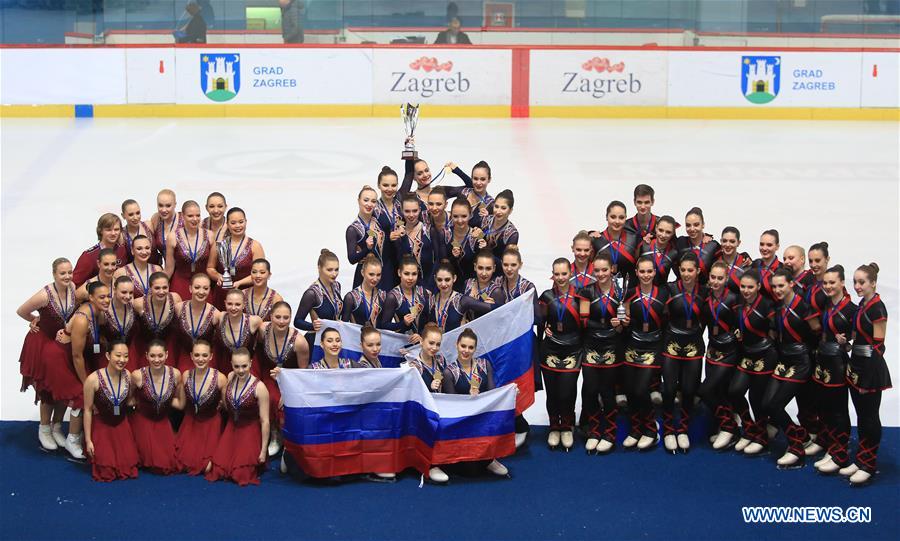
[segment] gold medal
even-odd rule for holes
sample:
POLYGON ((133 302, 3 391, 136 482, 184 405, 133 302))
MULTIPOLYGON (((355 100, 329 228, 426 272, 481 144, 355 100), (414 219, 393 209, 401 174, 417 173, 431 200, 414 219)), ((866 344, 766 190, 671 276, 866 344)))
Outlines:
POLYGON ((433 380, 438 382, 442 382, 443 377, 443 373, 440 370, 436 369, 433 375, 433 380))
POLYGON ((409 312, 415 319, 418 315, 419 311, 419 309, 418 305, 414 305, 410 308, 409 312))
POLYGON ((644 323, 643 326, 643 332, 649 332, 649 323, 644 323))
POLYGON ((557 333, 558 332, 562 332, 564 331, 564 327, 562 322, 558 322, 556 326, 557 333))
POLYGON ((368 236, 374 239, 377 235, 377 232, 373 229, 369 229, 368 232, 368 236))
POLYGON ((472 373, 470 380, 470 395, 477 395, 479 392, 482 379, 478 373, 472 373))
POLYGON ((716 336, 719 334, 719 329, 718 327, 714 327, 712 331, 713 335, 716 336))
POLYGON ((486 293, 482 293, 480 297, 482 301, 486 302, 492 297, 486 293))
POLYGON ((689 319, 687 320, 686 321, 686 327, 687 329, 691 329, 693 326, 693 320, 689 319))
POLYGON ((473 238, 477 239, 481 239, 483 236, 483 231, 479 230, 472 233, 473 238))

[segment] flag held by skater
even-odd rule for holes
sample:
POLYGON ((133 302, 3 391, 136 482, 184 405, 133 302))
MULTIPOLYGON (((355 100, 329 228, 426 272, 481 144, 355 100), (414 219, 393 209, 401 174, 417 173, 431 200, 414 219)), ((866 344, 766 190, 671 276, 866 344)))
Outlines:
POLYGON ((474 396, 433 394, 428 391, 418 372, 409 366, 396 369, 284 370, 279 377, 285 412, 284 434, 285 448, 308 475, 322 477, 375 472, 398 472, 410 467, 425 473, 432 464, 497 458, 514 453, 514 418, 516 387, 511 385, 474 396))

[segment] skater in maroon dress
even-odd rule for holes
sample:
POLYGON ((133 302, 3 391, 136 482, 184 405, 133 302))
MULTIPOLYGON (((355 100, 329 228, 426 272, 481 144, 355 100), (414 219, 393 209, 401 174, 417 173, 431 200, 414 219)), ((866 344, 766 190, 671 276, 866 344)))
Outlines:
POLYGON ((212 244, 216 244, 223 239, 227 231, 225 220, 225 215, 227 208, 225 196, 219 192, 213 192, 208 195, 206 202, 206 208, 208 216, 202 220, 201 225, 203 228, 210 232, 210 239, 212 244))
POLYGON ((262 324, 262 320, 258 317, 244 313, 244 296, 237 288, 229 291, 225 299, 225 311, 218 312, 215 321, 216 329, 214 333, 214 355, 216 359, 216 366, 227 376, 231 370, 231 357, 234 351, 243 347, 249 350, 254 350, 255 335, 262 324))
MULTIPOLYGON (((175 340, 173 330, 176 326, 176 305, 181 302, 181 298, 176 294, 170 292, 168 276, 163 272, 156 272, 150 276, 150 292, 149 296, 134 300, 134 305, 138 323, 138 330, 135 336, 133 350, 140 356, 136 364, 137 369, 148 365, 145 356, 149 342, 155 338, 158 338, 169 344, 175 340)), ((174 358, 169 362, 175 362, 174 358)))
POLYGON ((225 296, 229 292, 222 287, 222 277, 227 267, 235 289, 243 289, 251 285, 250 274, 253 260, 266 257, 261 243, 246 236, 246 216, 242 209, 236 207, 229 210, 226 217, 226 223, 228 231, 220 243, 226 247, 226 261, 219 261, 217 246, 212 247, 206 270, 207 274, 216 282, 213 304, 220 310, 224 309, 225 296))
POLYGON ((259 317, 264 321, 269 321, 271 312, 274 305, 279 303, 284 300, 278 292, 269 287, 268 283, 271 276, 271 266, 269 261, 261 258, 253 261, 251 268, 251 279, 252 287, 248 288, 244 290, 245 302, 245 312, 259 317))
POLYGON ((110 302, 110 290, 104 283, 97 281, 88 284, 88 301, 81 305, 72 316, 67 325, 57 337, 62 343, 70 344, 67 354, 67 362, 46 371, 45 381, 47 390, 57 402, 62 402, 72 408, 69 430, 64 446, 72 457, 78 459, 84 459, 82 443, 82 409, 84 401, 84 382, 90 373, 97 369, 105 347, 105 338, 102 334, 102 328, 105 323, 105 314, 110 302))
POLYGON ((190 281, 192 276, 198 272, 205 272, 210 255, 211 247, 209 232, 200 226, 200 206, 194 201, 187 201, 182 208, 183 228, 176 230, 174 234, 169 236, 167 240, 165 266, 165 272, 170 278, 170 290, 185 299, 190 297, 190 281))
POLYGON ((152 238, 153 232, 149 225, 141 220, 142 216, 140 206, 134 199, 128 199, 123 202, 121 207, 122 211, 121 215, 125 222, 122 232, 123 239, 128 255, 128 262, 133 261, 133 241, 138 236, 144 236, 148 238, 152 238))
POLYGON ((271 311, 271 321, 262 324, 258 331, 256 355, 250 372, 264 383, 269 392, 270 406, 270 420, 272 428, 268 449, 268 456, 276 455, 281 447, 280 429, 283 425, 283 411, 280 406, 281 394, 273 375, 273 369, 282 367, 299 368, 298 359, 307 359, 309 354, 307 343, 299 331, 291 327, 291 306, 282 300, 274 305, 271 311))
POLYGON ((73 282, 78 288, 91 277, 98 274, 98 252, 103 249, 108 248, 113 250, 116 256, 116 267, 125 265, 127 261, 127 249, 121 235, 121 222, 118 216, 107 212, 101 216, 98 221, 96 231, 98 243, 83 252, 77 260, 73 274, 73 282))
POLYGON ((226 382, 226 377, 210 365, 212 358, 212 348, 209 342, 201 338, 195 341, 191 353, 193 368, 183 371, 181 380, 183 383, 178 389, 181 402, 185 405, 184 409, 185 415, 179 428, 175 443, 177 464, 180 470, 192 475, 198 475, 211 469, 212 456, 217 449, 223 426, 223 420, 218 410, 226 382))
POLYGON ((134 283, 133 298, 140 298, 146 295, 149 291, 149 278, 152 274, 163 270, 161 266, 150 263, 150 259, 152 255, 152 246, 150 238, 143 235, 139 235, 131 239, 131 246, 132 262, 115 271, 113 277, 117 279, 121 276, 127 276, 134 283))
POLYGON ((72 282, 73 267, 70 261, 64 258, 58 258, 52 263, 53 281, 37 292, 17 310, 17 315, 29 322, 29 331, 26 336, 19 359, 22 378, 20 392, 25 392, 29 386, 33 386, 40 404, 39 442, 44 449, 51 451, 64 446, 66 437, 62 432, 62 420, 67 407, 66 402, 57 402, 46 387, 45 376, 47 370, 65 369, 69 361, 66 347, 54 340, 57 334, 64 326, 76 308, 75 288, 72 282))
POLYGON ((151 228, 154 233, 153 238, 153 255, 150 260, 156 264, 162 265, 166 254, 166 249, 169 237, 174 235, 177 229, 183 227, 183 219, 181 214, 177 212, 176 207, 177 202, 175 192, 170 189, 163 189, 158 193, 157 200, 157 212, 151 217, 150 224, 151 228))
POLYGON ((169 417, 169 409, 183 409, 183 403, 175 390, 181 385, 181 375, 174 367, 166 365, 168 355, 165 342, 159 339, 153 339, 149 344, 146 355, 149 365, 131 372, 135 412, 131 418, 134 439, 138 452, 140 466, 158 474, 168 475, 179 471, 175 451, 175 437, 169 417))
MULTIPOLYGON (((191 369, 194 365, 192 352, 194 343, 198 340, 204 340, 211 343, 215 330, 215 322, 218 312, 214 306, 207 301, 210 297, 211 282, 207 274, 197 273, 191 279, 191 298, 176 306, 176 315, 178 319, 174 332, 176 342, 173 353, 176 357, 174 364, 179 370, 184 371, 191 369)), ((212 367, 216 368, 216 358, 209 361, 212 367)))
POLYGON ((128 347, 123 341, 112 341, 109 350, 106 354, 107 366, 88 375, 83 385, 85 446, 85 450, 91 462, 93 479, 97 481, 110 481, 137 478, 138 455, 131 426, 126 411, 126 404, 132 391, 129 375, 125 368, 128 362, 128 347))
POLYGON ((232 372, 228 379, 222 399, 227 417, 226 425, 212 459, 212 467, 205 477, 210 481, 229 479, 242 486, 259 483, 258 477, 265 469, 270 428, 269 419, 269 400, 267 388, 260 380, 251 374, 251 356, 248 348, 240 347, 234 351, 231 357, 232 372))
POLYGON ((88 284, 99 281, 108 287, 111 293, 114 288, 114 279, 115 273, 118 267, 116 251, 112 249, 105 248, 97 252, 98 268, 98 273, 87 280, 77 288, 75 295, 77 303, 81 303, 86 301, 88 297, 88 284))
POLYGON ((102 329, 108 343, 117 338, 129 345, 129 364, 126 368, 130 370, 137 368, 133 347, 133 339, 137 328, 133 302, 133 284, 127 276, 121 276, 115 280, 113 293, 106 314, 106 323, 102 329))

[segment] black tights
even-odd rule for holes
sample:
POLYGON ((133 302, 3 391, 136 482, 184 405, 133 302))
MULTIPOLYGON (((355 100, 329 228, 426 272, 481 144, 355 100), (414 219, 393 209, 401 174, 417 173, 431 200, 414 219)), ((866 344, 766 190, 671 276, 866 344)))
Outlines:
POLYGON ((846 385, 836 387, 820 387, 818 394, 821 414, 824 427, 824 431, 828 433, 828 442, 827 451, 835 463, 842 467, 849 466, 848 448, 850 433, 850 423, 848 401, 848 393, 846 385))
MULTIPOLYGON (((600 438, 601 420, 601 415, 606 414, 608 423, 611 414, 616 410, 615 389, 618 377, 619 367, 596 368, 582 365, 582 372, 583 377, 582 386, 582 411, 581 415, 582 423, 587 423, 588 437, 600 438)), ((614 427, 607 427, 607 429, 612 428, 614 432, 614 427)))
POLYGON ((727 430, 734 433, 736 429, 732 414, 732 408, 729 400, 728 391, 731 380, 736 371, 735 367, 725 365, 706 363, 705 370, 705 377, 698 390, 698 394, 711 413, 719 420, 718 430, 727 430))
POLYGON ((880 419, 880 408, 882 392, 878 391, 863 393, 851 387, 850 394, 857 416, 859 443, 859 447, 856 457, 856 463, 859 468, 872 474, 876 472, 876 463, 878 450, 882 434, 882 427, 880 419))
POLYGON ((558 372, 542 367, 542 372, 544 380, 544 385, 547 395, 546 404, 551 430, 572 430, 575 422, 575 406, 577 394, 577 385, 579 372, 558 372))
POLYGON ((662 376, 663 382, 662 387, 665 434, 674 434, 676 430, 674 423, 676 394, 679 389, 682 395, 681 400, 680 423, 677 429, 678 433, 686 433, 693 408, 695 396, 699 387, 702 368, 701 360, 686 360, 672 359, 662 355, 662 376))
POLYGON ((729 400, 734 410, 741 419, 744 437, 761 444, 766 444, 765 427, 767 416, 763 408, 763 398, 770 376, 766 375, 752 375, 741 370, 735 370, 734 374, 728 387, 728 394, 729 400), (749 406, 747 400, 744 395, 749 395, 749 406))
POLYGON ((796 397, 805 383, 777 379, 773 377, 769 381, 763 396, 762 408, 775 425, 784 431, 789 443, 788 451, 800 457, 804 456, 803 446, 807 438, 807 432, 803 427, 793 421, 785 410, 789 402, 796 397))
POLYGON ((632 421, 631 434, 638 433, 652 437, 656 434, 652 403, 649 395, 651 382, 658 376, 658 370, 650 368, 640 368, 626 364, 625 371, 626 392, 629 406, 632 411, 632 421))

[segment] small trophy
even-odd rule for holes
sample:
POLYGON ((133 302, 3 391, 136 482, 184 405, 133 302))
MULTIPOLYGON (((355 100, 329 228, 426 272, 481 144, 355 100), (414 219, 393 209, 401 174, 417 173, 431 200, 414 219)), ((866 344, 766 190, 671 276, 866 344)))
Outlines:
POLYGON ((412 141, 418 120, 419 110, 419 105, 413 105, 408 103, 400 107, 401 117, 404 123, 407 138, 405 144, 401 157, 404 160, 417 160, 418 154, 412 141))
POLYGON ((222 276, 222 287, 225 289, 229 289, 233 288, 233 280, 229 270, 230 257, 229 250, 225 243, 228 241, 224 240, 217 243, 217 253, 218 257, 222 262, 223 271, 222 276))
POLYGON ((614 278, 615 285, 617 289, 618 305, 616 315, 617 319, 621 320, 626 317, 625 302, 629 280, 628 275, 617 274, 614 278))
POLYGON ((476 372, 471 374, 470 382, 470 395, 477 395, 479 392, 482 379, 480 375, 476 372))

